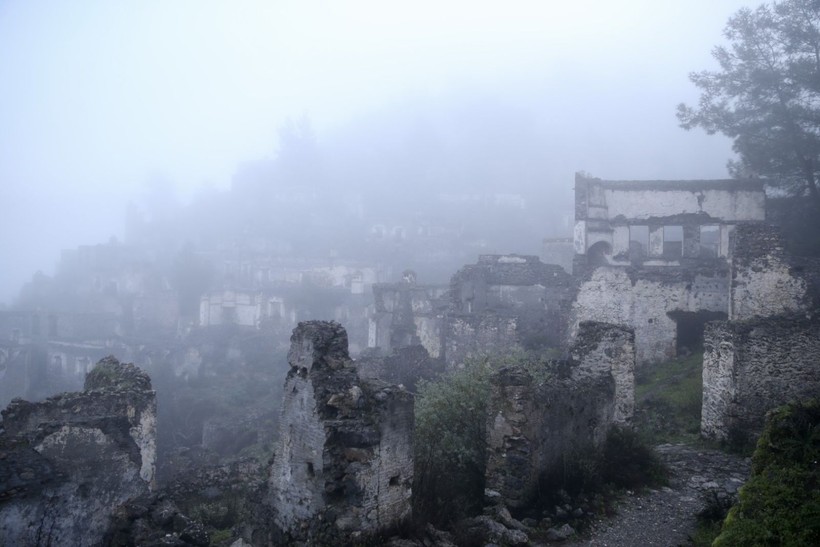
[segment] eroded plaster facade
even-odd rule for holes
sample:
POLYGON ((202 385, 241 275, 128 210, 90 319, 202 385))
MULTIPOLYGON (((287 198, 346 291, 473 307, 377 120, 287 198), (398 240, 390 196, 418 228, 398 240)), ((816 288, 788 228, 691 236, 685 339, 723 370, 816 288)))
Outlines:
POLYGON ((700 344, 700 334, 706 321, 730 317, 732 281, 731 246, 735 231, 761 225, 765 218, 765 192, 760 181, 605 181, 580 175, 576 176, 575 274, 579 284, 570 319, 569 334, 573 339, 582 320, 598 320, 627 325, 635 329, 638 363, 661 361, 673 357, 685 347, 700 344))

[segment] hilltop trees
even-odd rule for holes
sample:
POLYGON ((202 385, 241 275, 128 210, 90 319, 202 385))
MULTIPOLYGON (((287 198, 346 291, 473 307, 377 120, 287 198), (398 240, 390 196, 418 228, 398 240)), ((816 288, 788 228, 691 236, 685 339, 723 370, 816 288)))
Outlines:
POLYGON ((730 18, 723 32, 730 45, 715 47, 713 55, 720 65, 720 70, 691 73, 690 79, 702 92, 697 108, 680 103, 677 113, 681 126, 686 129, 701 127, 711 134, 722 133, 734 140, 733 148, 740 158, 728 164, 734 176, 761 176, 793 195, 810 197, 815 207, 820 209, 820 0, 786 0, 761 6, 754 10, 743 8, 730 18))

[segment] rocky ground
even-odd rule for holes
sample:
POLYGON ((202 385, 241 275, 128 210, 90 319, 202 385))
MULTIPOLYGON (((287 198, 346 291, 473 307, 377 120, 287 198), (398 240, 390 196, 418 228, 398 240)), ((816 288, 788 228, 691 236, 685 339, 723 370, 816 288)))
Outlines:
POLYGON ((617 504, 617 513, 614 517, 596 519, 580 538, 565 542, 564 545, 614 547, 655 546, 671 547, 690 544, 690 538, 697 528, 696 515, 712 500, 733 500, 739 488, 748 477, 750 465, 750 459, 713 450, 693 448, 685 445, 665 444, 657 447, 657 451, 670 469, 670 484, 665 487, 627 495, 617 504))

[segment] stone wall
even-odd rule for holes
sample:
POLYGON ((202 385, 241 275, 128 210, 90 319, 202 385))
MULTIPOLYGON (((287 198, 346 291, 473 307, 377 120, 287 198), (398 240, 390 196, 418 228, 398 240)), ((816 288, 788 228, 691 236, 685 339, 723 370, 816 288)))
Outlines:
POLYGON ((559 469, 567 460, 600 447, 613 424, 630 421, 634 405, 634 336, 631 331, 617 326, 591 322, 582 324, 577 344, 571 350, 572 358, 568 361, 551 363, 548 370, 534 372, 523 366, 505 367, 493 376, 487 428, 488 447, 486 475, 487 487, 498 492, 504 504, 512 508, 522 507, 529 502, 540 479, 559 469))
POLYGON ((574 296, 575 285, 571 277, 560 266, 542 263, 537 257, 521 255, 481 255, 477 264, 465 266, 451 278, 450 303, 444 326, 445 359, 448 367, 458 366, 471 357, 484 353, 493 353, 521 349, 556 349, 563 346, 570 307, 574 296))
POLYGON ((623 424, 630 422, 634 413, 635 398, 634 389, 635 385, 634 374, 636 359, 635 334, 633 330, 622 326, 592 321, 581 323, 576 341, 569 351, 573 379, 604 377, 612 377, 615 387, 615 406, 612 420, 616 423, 623 424))
POLYGON ((730 243, 731 248, 732 278, 730 319, 746 319, 784 314, 817 307, 818 302, 817 277, 820 270, 816 259, 809 259, 790 256, 785 249, 785 244, 778 228, 768 225, 749 225, 736 228, 730 243))
POLYGON ((623 325, 634 329, 637 358, 639 364, 661 361, 676 356, 678 343, 676 317, 682 314, 726 314, 729 304, 729 269, 725 262, 716 261, 710 265, 702 265, 686 269, 662 267, 625 268, 616 266, 602 266, 594 269, 580 284, 570 317, 570 338, 575 339, 581 322, 591 320, 623 325))
POLYGON ((156 450, 156 402, 149 378, 133 365, 120 363, 111 356, 100 361, 89 375, 83 392, 62 394, 35 404, 16 398, 2 413, 4 431, 0 436, 0 486, 0 535, 8 545, 96 545, 101 542, 115 508, 130 498, 148 492, 154 481, 156 450))
POLYGON ((739 440, 752 438, 762 430, 766 411, 794 400, 820 396, 820 318, 815 314, 793 314, 776 317, 751 319, 744 321, 721 321, 708 324, 705 336, 703 371, 703 399, 701 433, 708 437, 723 440, 739 440))
POLYGON ((375 310, 370 319, 368 347, 377 348, 388 354, 393 349, 421 344, 433 359, 442 357, 442 320, 447 304, 445 296, 448 287, 416 284, 416 275, 408 270, 400 283, 381 283, 373 286, 374 304, 375 310))
POLYGON ((517 318, 508 314, 485 313, 483 314, 449 314, 446 319, 445 343, 446 367, 453 368, 461 366, 470 359, 484 354, 513 352, 523 350, 517 336, 517 318))
POLYGON ((351 541, 358 535, 370 533, 396 524, 409 517, 411 489, 413 477, 413 397, 408 391, 381 382, 362 380, 349 356, 345 329, 335 322, 311 321, 299 324, 293 333, 288 359, 290 370, 286 380, 280 425, 279 445, 268 479, 269 492, 268 503, 272 506, 276 524, 288 537, 318 541, 318 534, 330 534, 338 540, 351 541))
POLYGON ((604 264, 628 265, 637 262, 653 265, 679 265, 682 260, 702 258, 706 256, 726 257, 728 253, 728 236, 735 226, 747 223, 758 223, 765 220, 765 194, 762 181, 753 180, 633 181, 608 181, 576 174, 575 185, 575 217, 574 240, 576 254, 589 257, 604 264), (671 237, 667 227, 677 234, 671 237), (640 237, 632 230, 641 229, 640 237))

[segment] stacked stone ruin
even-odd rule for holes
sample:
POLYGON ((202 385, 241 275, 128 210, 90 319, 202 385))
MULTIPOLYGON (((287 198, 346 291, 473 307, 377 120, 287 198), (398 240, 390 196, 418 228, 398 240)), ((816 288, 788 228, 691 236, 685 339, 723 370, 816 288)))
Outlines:
POLYGON ((276 523, 289 538, 303 539, 354 534, 368 534, 401 523, 410 516, 413 475, 413 396, 402 388, 374 380, 367 380, 360 377, 348 353, 347 332, 336 322, 310 321, 298 325, 293 334, 288 359, 290 367, 286 382, 280 424, 280 436, 275 459, 269 475, 269 503, 273 509, 276 523))
POLYGON ((115 509, 127 500, 146 493, 153 487, 156 455, 156 399, 149 377, 132 364, 120 364, 113 356, 102 360, 88 377, 83 392, 62 394, 35 404, 16 398, 2 413, 2 430, 0 441, 0 536, 6 545, 100 545, 115 509))

